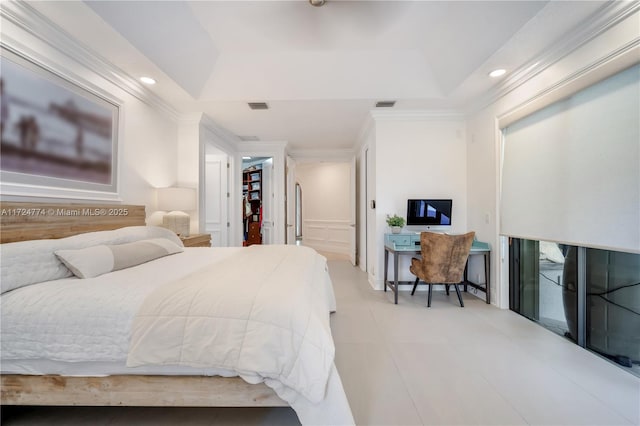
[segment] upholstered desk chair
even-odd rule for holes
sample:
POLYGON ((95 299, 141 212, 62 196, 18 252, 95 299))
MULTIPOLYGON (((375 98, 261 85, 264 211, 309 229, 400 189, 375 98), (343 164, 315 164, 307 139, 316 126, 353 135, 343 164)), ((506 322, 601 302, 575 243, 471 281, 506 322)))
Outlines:
POLYGON ((454 285, 461 307, 464 305, 458 285, 462 280, 465 267, 474 237, 476 232, 459 235, 451 235, 428 232, 422 232, 420 236, 422 259, 413 258, 411 261, 410 272, 417 277, 411 294, 414 294, 420 279, 428 285, 428 307, 431 307, 432 289, 433 284, 445 284, 446 294, 449 295, 449 286, 454 285))

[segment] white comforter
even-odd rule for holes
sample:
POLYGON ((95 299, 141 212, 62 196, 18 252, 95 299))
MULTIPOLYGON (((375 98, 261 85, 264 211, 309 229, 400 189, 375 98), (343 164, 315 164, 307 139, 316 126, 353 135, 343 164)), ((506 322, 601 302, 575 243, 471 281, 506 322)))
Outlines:
POLYGON ((44 359, 69 362, 124 362, 127 358, 131 328, 134 316, 146 297, 157 288, 166 283, 183 277, 192 271, 223 260, 242 249, 237 248, 207 250, 185 249, 184 253, 169 256, 131 268, 89 279, 67 278, 30 285, 2 294, 1 299, 1 330, 0 351, 3 362, 14 359, 44 359))
POLYGON ((320 402, 324 397, 335 353, 329 322, 329 312, 335 310, 335 300, 326 269, 326 260, 310 248, 284 245, 274 246, 253 245, 220 262, 201 269, 180 280, 172 282, 157 290, 146 299, 134 321, 127 365, 133 367, 145 365, 177 365, 204 368, 208 367, 230 369, 245 376, 274 379, 298 392, 314 403, 320 402))
MULTIPOLYGON (((88 279, 67 278, 30 285, 1 294, 1 326, 0 353, 2 357, 2 373, 35 374, 49 374, 58 372, 32 369, 28 365, 50 365, 50 361, 59 362, 54 367, 64 371, 60 364, 88 365, 97 362, 123 366, 129 351, 129 345, 135 314, 148 296, 164 285, 184 277, 197 270, 227 263, 236 254, 247 249, 242 248, 192 249, 186 248, 185 252, 159 259, 131 268, 88 279)), ((305 388, 304 380, 295 384, 294 373, 286 384, 270 375, 262 376, 259 371, 244 371, 245 366, 235 373, 252 383, 265 382, 295 409, 303 424, 354 424, 345 394, 334 364, 331 361, 325 396, 321 403, 313 402, 297 390, 305 388)), ((335 309, 331 284, 326 270, 315 276, 317 288, 305 291, 327 291, 318 308, 328 318, 328 309, 335 309)), ((305 390, 305 394, 313 398, 320 386, 316 385, 305 390)), ((275 297, 280 288, 277 284, 275 290, 266 292, 275 297)), ((142 374, 140 368, 131 368, 133 374, 142 374)), ((233 374, 234 369, 226 369, 225 375, 233 374)), ((252 269, 251 265, 243 265, 241 270, 252 269)), ((287 299, 291 296, 285 292, 279 296, 287 299)), ((239 288, 246 289, 246 283, 241 283, 239 288)), ((326 364, 321 367, 324 376, 326 364)), ((127 371, 117 370, 120 375, 127 371)), ((99 371, 94 375, 106 374, 99 371)), ((171 374, 179 374, 176 369, 171 374)))

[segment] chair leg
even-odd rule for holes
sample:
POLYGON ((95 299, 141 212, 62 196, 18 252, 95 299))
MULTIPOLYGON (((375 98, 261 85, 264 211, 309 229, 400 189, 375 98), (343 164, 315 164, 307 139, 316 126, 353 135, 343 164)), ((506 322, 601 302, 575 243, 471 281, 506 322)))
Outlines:
POLYGON ((456 291, 461 307, 464 307, 464 304, 461 295, 458 285, 459 284, 454 284, 456 291))
POLYGON ((426 306, 430 307, 431 306, 432 294, 432 290, 433 284, 429 283, 428 286, 428 305, 426 306))
POLYGON ((445 288, 446 294, 448 297, 450 293, 449 292, 449 284, 445 284, 445 288))
POLYGON ((419 281, 419 277, 416 277, 416 278, 411 295, 413 296, 415 292, 419 281))

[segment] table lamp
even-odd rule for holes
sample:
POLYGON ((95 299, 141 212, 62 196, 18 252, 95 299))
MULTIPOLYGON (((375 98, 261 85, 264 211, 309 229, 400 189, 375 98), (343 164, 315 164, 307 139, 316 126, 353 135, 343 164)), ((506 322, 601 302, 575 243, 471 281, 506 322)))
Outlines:
POLYGON ((191 188, 168 187, 170 188, 162 188, 158 189, 158 209, 169 212, 163 216, 163 226, 171 230, 181 237, 188 237, 190 234, 190 216, 184 211, 191 211, 196 209, 196 190, 191 188))

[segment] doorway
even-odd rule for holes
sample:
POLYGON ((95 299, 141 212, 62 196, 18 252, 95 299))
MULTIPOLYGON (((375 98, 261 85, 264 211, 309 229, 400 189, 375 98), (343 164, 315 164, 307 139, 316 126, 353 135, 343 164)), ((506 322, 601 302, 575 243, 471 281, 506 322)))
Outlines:
POLYGON ((311 247, 326 256, 348 260, 355 264, 356 260, 355 235, 355 161, 297 161, 295 165, 295 176, 289 178, 287 182, 293 182, 291 195, 287 198, 293 214, 288 225, 292 225, 291 229, 293 236, 291 243, 299 244, 311 247))
POLYGON ((243 156, 242 161, 242 213, 243 235, 243 247, 258 244, 273 244, 274 215, 273 202, 274 197, 273 182, 273 157, 263 157, 243 156))

